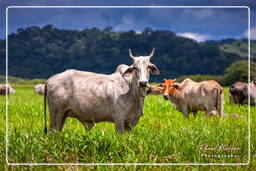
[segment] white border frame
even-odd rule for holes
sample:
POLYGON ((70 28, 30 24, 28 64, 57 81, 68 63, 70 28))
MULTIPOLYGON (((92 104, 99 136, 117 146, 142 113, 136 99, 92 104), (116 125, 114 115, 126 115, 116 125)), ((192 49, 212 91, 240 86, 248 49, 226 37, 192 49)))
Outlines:
MULTIPOLYGON (((8 84, 8 10, 12 8, 247 8, 248 12, 248 83, 250 83, 250 8, 247 6, 8 6, 6 9, 6 84, 8 84)), ((248 162, 244 163, 9 163, 8 160, 8 96, 6 96, 6 134, 5 139, 6 149, 6 153, 5 158, 7 165, 135 165, 133 166, 140 165, 248 165, 250 162, 250 105, 248 105, 248 137, 247 135, 248 143, 248 162)), ((248 104, 250 104, 250 96, 248 96, 248 104)), ((249 89, 249 95, 250 93, 250 87, 249 89)))

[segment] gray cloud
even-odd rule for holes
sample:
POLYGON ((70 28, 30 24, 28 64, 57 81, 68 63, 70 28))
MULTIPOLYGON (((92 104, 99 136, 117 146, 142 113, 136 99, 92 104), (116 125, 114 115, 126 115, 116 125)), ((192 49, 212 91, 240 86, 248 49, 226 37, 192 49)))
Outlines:
POLYGON ((215 16, 215 14, 213 10, 213 9, 206 8, 204 9, 194 9, 188 8, 184 10, 184 13, 187 15, 192 15, 197 18, 199 19, 210 18, 214 16, 215 16))
MULTIPOLYGON (((120 9, 49 9, 10 9, 9 28, 9 32, 14 32, 17 28, 29 26, 33 25, 42 26, 46 24, 53 24, 60 28, 73 29, 82 29, 88 27, 96 27, 103 28, 110 25, 116 30, 128 30, 132 29, 137 31, 141 31, 146 27, 151 27, 155 29, 168 29, 177 33, 191 32, 206 35, 211 35, 212 39, 217 39, 227 37, 232 37, 241 36, 247 28, 247 9, 199 9, 120 9)), ((69 0, 61 1, 61 5, 149 5, 147 4, 156 5, 250 5, 252 13, 252 18, 255 18, 255 4, 247 0, 239 1, 240 0, 226 1, 225 0, 205 1, 201 0, 197 1, 187 1, 183 0, 179 1, 168 1, 164 0, 154 1, 138 1, 134 0, 128 1, 111 0, 107 1, 97 0, 91 0, 85 1, 79 0, 73 1, 69 0)), ((2 19, 0 25, 4 26, 3 20, 4 22, 5 7, 9 5, 60 5, 60 1, 53 0, 49 1, 37 0, 38 1, 10 0, 1 2, 0 10, 2 19)), ((0 33, 0 37, 4 37, 5 34, 4 27, 1 27, 0 33)), ((253 19, 252 20, 252 26, 256 26, 253 19)))
POLYGON ((185 32, 183 33, 178 33, 177 35, 188 38, 195 40, 198 42, 202 42, 210 39, 212 37, 209 35, 205 34, 193 33, 189 32, 185 32))

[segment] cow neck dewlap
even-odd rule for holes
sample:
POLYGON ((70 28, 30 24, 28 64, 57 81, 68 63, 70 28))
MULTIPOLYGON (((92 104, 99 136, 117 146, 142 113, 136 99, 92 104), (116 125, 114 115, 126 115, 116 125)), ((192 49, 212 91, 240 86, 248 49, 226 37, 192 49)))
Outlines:
POLYGON ((129 91, 131 91, 135 98, 137 98, 137 96, 140 96, 140 93, 138 85, 138 78, 135 78, 138 76, 133 76, 137 74, 133 74, 130 86, 129 91))

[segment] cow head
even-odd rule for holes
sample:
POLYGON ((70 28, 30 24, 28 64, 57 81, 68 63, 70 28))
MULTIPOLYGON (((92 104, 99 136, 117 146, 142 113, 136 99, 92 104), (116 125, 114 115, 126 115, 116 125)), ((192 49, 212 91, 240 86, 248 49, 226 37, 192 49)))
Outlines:
POLYGON ((123 76, 132 75, 133 77, 133 79, 139 88, 142 96, 145 96, 146 94, 146 89, 149 85, 148 83, 150 76, 150 74, 159 74, 159 71, 155 65, 150 62, 150 60, 154 55, 154 53, 155 49, 153 49, 150 55, 146 56, 141 56, 137 57, 133 56, 131 51, 129 48, 129 52, 130 58, 131 58, 133 63, 123 74, 123 76))
POLYGON ((158 94, 163 95, 165 89, 164 84, 165 83, 161 83, 157 86, 150 86, 147 90, 147 94, 158 94))
POLYGON ((12 94, 16 93, 15 89, 14 89, 11 87, 9 87, 9 93, 12 94))
POLYGON ((163 83, 164 91, 163 96, 165 100, 168 100, 170 96, 174 93, 175 89, 178 89, 179 87, 179 85, 175 83, 176 79, 172 80, 168 80, 164 79, 164 85, 163 83))
POLYGON ((256 84, 256 77, 253 77, 252 82, 255 86, 256 84))

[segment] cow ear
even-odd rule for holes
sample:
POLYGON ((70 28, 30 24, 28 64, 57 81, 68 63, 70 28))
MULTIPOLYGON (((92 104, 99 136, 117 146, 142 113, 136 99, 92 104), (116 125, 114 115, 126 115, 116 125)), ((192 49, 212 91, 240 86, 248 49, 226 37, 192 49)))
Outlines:
POLYGON ((179 89, 179 85, 178 84, 174 84, 174 88, 179 89))
POLYGON ((147 87, 146 92, 147 95, 151 93, 152 92, 151 87, 147 87))
POLYGON ((128 77, 132 75, 134 68, 132 67, 127 68, 126 71, 121 75, 124 77, 128 77))
POLYGON ((160 73, 157 67, 153 64, 152 63, 149 67, 150 69, 150 73, 153 74, 160 74, 160 73))
POLYGON ((161 83, 157 86, 160 87, 164 87, 165 86, 164 83, 161 83))

